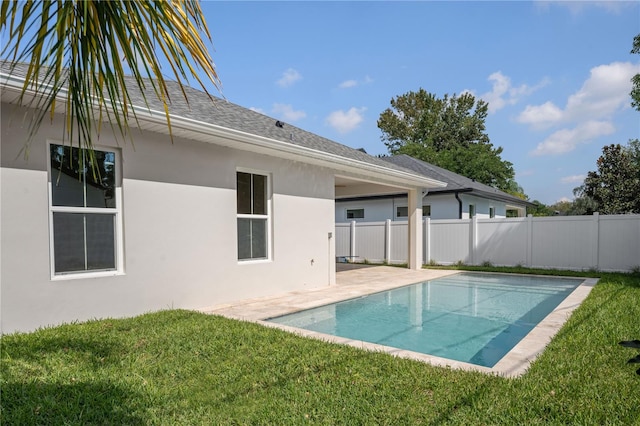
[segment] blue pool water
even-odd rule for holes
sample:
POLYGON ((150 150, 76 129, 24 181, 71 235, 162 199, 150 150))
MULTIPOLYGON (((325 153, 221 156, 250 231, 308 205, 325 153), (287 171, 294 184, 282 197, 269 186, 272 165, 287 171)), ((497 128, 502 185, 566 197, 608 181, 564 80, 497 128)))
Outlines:
POLYGON ((488 367, 492 367, 505 355, 581 283, 581 279, 534 277, 493 274, 462 273, 341 302, 270 319, 271 322, 332 335, 404 349, 488 367))

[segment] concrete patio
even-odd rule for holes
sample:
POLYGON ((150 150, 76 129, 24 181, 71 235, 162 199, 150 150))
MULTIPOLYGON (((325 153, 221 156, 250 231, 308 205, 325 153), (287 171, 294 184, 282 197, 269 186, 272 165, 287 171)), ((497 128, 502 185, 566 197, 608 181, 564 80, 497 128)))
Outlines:
POLYGON ((395 356, 411 359, 443 367, 484 372, 509 377, 519 376, 525 372, 530 364, 544 349, 549 342, 573 312, 587 296, 593 286, 597 283, 597 279, 586 279, 549 315, 492 368, 467 363, 391 347, 299 329, 265 321, 270 318, 407 285, 459 273, 461 271, 423 269, 418 271, 398 267, 351 264, 337 264, 337 285, 306 291, 295 291, 272 297, 249 299, 232 304, 222 305, 201 309, 202 312, 223 316, 234 319, 255 322, 265 326, 278 328, 304 336, 335 343, 351 345, 363 349, 388 353, 395 356))

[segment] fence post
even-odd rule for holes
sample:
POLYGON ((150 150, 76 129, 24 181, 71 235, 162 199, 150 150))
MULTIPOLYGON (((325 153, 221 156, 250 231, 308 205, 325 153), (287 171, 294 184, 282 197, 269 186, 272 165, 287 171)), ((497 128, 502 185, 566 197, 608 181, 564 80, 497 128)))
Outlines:
POLYGON ((525 241, 526 247, 526 267, 532 267, 533 249, 533 215, 528 213, 527 218, 527 224, 525 241))
POLYGON ((391 263, 391 237, 392 239, 391 232, 391 221, 390 219, 386 219, 385 224, 385 247, 384 254, 386 263, 389 264, 391 263))
POLYGON ((591 243, 592 249, 592 257, 591 262, 592 268, 597 269, 599 268, 599 250, 600 252, 599 243, 599 212, 593 212, 592 231, 592 239, 591 243))
POLYGON ((470 220, 469 227, 470 225, 469 234, 470 232, 469 239, 469 258, 468 263, 471 265, 475 265, 475 261, 477 244, 477 216, 473 216, 470 220))
POLYGON ((428 265, 431 261, 431 254, 430 233, 431 220, 429 216, 424 219, 423 230, 424 257, 423 263, 428 265))
POLYGON ((355 259, 356 253, 356 221, 352 221, 350 224, 350 251, 349 255, 351 260, 355 259))

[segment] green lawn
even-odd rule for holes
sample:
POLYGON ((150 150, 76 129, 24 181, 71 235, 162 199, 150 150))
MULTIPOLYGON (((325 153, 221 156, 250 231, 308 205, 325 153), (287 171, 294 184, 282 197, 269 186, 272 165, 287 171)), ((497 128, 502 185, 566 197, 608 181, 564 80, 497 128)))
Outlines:
POLYGON ((3 425, 54 424, 309 424, 457 424, 461 425, 494 424, 640 424, 640 376, 634 372, 640 365, 628 365, 626 361, 638 352, 618 345, 619 340, 640 339, 640 275, 601 274, 603 278, 524 377, 512 379, 433 367, 427 364, 303 338, 276 329, 187 311, 170 310, 122 320, 102 320, 45 329, 33 333, 5 335, 1 339, 0 421, 3 425))

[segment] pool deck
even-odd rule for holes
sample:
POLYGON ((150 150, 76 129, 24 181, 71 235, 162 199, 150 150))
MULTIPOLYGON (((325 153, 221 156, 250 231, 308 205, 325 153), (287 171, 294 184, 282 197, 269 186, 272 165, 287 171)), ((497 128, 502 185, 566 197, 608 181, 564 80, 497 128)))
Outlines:
POLYGON ((380 352, 385 352, 398 357, 411 359, 447 368, 476 371, 508 377, 516 377, 525 373, 531 363, 543 350, 573 312, 588 295, 593 286, 597 283, 597 279, 586 279, 553 311, 492 368, 467 363, 410 351, 286 326, 264 321, 270 318, 390 289, 455 274, 462 271, 424 269, 417 271, 397 267, 348 264, 339 264, 336 276, 337 285, 303 291, 295 291, 276 296, 243 300, 236 303, 201 309, 202 312, 223 316, 235 319, 259 323, 265 326, 282 329, 303 336, 380 352))

